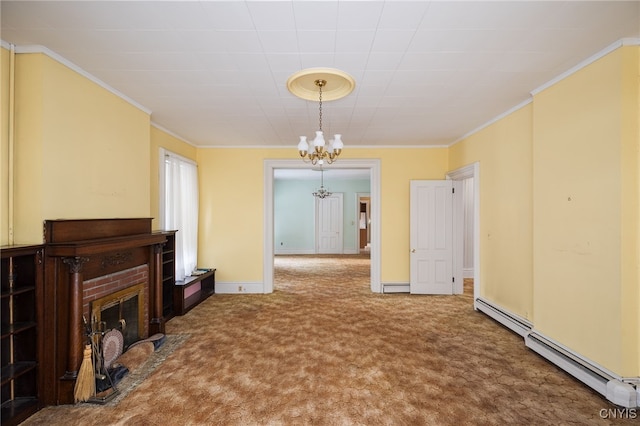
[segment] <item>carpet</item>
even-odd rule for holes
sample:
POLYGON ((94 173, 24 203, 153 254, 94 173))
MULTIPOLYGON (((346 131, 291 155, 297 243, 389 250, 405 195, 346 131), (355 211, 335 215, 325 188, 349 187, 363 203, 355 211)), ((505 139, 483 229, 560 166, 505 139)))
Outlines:
POLYGON ((183 316, 172 318, 166 325, 168 335, 190 334, 190 338, 171 353, 158 367, 114 405, 86 407, 81 405, 44 408, 25 422, 29 425, 297 425, 572 425, 637 424, 637 420, 603 418, 603 410, 616 408, 596 393, 525 347, 523 339, 473 308, 471 290, 455 296, 414 296, 406 294, 374 294, 369 290, 370 260, 358 256, 344 257, 276 256, 273 294, 215 294, 183 316))

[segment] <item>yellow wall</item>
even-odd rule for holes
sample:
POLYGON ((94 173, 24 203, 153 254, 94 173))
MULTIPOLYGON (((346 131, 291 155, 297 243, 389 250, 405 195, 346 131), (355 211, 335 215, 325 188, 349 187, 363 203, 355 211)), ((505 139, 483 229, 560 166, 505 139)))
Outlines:
MULTIPOLYGON (((228 149, 218 148, 198 149, 198 161, 200 173, 200 208, 199 265, 219 267, 216 278, 223 282, 262 282, 263 269, 264 201, 264 159, 297 159, 297 153, 293 146, 289 149, 228 149)), ((381 165, 381 281, 386 282, 409 282, 409 179, 443 179, 447 170, 447 149, 350 149, 343 152, 344 158, 380 158, 381 165)))
POLYGON ((196 162, 197 156, 197 151, 195 147, 152 125, 150 135, 151 140, 150 147, 150 171, 151 175, 150 180, 150 214, 153 219, 152 224, 152 229, 161 229, 162 227, 159 221, 159 150, 162 148, 192 160, 196 162))
MULTIPOLYGON (((443 179, 446 172, 478 161, 480 165, 480 228, 482 297, 532 321, 537 330, 622 376, 640 375, 640 292, 638 288, 640 257, 640 181, 640 128, 639 47, 627 47, 617 50, 535 96, 532 102, 447 149, 345 149, 343 158, 377 158, 381 160, 381 282, 409 282, 409 181, 413 179, 443 179)), ((16 62, 16 243, 38 243, 42 241, 42 220, 58 218, 130 217, 158 217, 158 147, 163 147, 199 162, 200 202, 199 265, 218 267, 218 280, 229 282, 262 282, 264 159, 299 159, 294 148, 274 149, 196 148, 152 126, 148 114, 43 54, 19 54, 16 62)), ((0 231, 4 240, 7 231, 6 164, 6 50, 2 49, 2 190, 0 231)))
POLYGON ((9 154, 9 84, 10 54, 7 49, 0 48, 0 152, 0 178, 1 182, 0 193, 0 245, 5 245, 9 243, 9 224, 8 220, 9 204, 8 196, 9 188, 8 158, 9 154))
POLYGON ((533 129, 534 271, 534 316, 536 329, 590 359, 623 376, 637 376, 639 372, 638 345, 639 334, 638 315, 638 233, 639 209, 638 150, 640 143, 638 132, 638 47, 625 47, 615 51, 536 95, 534 99, 533 129))
POLYGON ((116 217, 148 217, 150 202, 150 150, 149 145, 150 119, 148 114, 46 55, 38 54, 17 54, 16 69, 16 146, 15 152, 16 190, 15 243, 42 243, 42 221, 46 219, 116 217))
POLYGON ((500 120, 492 124, 451 147, 449 169, 454 170, 476 162, 480 163, 480 266, 481 296, 509 311, 529 320, 533 320, 532 235, 532 196, 531 123, 532 105, 528 104, 500 120))

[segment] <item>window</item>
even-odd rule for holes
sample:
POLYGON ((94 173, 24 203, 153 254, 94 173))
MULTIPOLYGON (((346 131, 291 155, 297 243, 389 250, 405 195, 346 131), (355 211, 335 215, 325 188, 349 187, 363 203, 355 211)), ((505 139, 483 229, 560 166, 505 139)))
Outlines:
POLYGON ((165 230, 177 230, 175 238, 175 246, 176 280, 181 281, 197 268, 198 205, 198 182, 197 163, 168 151, 160 149, 160 159, 164 158, 163 166, 160 171, 160 199, 161 221, 165 230))

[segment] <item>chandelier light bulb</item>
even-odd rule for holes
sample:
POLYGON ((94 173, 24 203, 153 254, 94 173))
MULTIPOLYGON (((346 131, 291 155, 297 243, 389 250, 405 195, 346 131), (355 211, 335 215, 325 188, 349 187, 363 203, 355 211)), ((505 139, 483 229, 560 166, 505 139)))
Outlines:
POLYGON ((307 141, 307 137, 305 136, 300 136, 300 140, 298 144, 298 150, 301 156, 303 157, 307 155, 308 149, 309 147, 307 141))
POLYGON ((323 135, 323 131, 320 130, 315 132, 316 134, 313 144, 316 149, 317 152, 319 147, 321 152, 325 145, 325 140, 323 135))

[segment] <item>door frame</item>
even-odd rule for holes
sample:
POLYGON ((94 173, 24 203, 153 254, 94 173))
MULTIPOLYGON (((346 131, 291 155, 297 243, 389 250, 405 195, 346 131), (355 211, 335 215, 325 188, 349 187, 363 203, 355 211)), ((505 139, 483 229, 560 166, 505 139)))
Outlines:
MULTIPOLYGON (((473 205, 473 241, 474 251, 473 255, 474 263, 474 271, 473 275, 474 281, 473 290, 473 295, 474 309, 477 309, 477 301, 480 296, 481 291, 480 264, 480 166, 479 162, 475 162, 468 165, 451 171, 446 174, 446 179, 461 181, 470 178, 474 178, 473 187, 474 196, 473 205)), ((454 258, 458 255, 463 256, 463 248, 461 244, 457 247, 453 249, 461 251, 454 254, 454 258)))
MULTIPOLYGON (((380 186, 380 169, 381 163, 379 159, 340 159, 328 167, 336 169, 369 169, 370 175, 370 187, 371 201, 370 205, 371 221, 371 236, 370 287, 372 292, 382 293, 382 288, 380 275, 381 267, 381 244, 380 197, 381 191, 380 186)), ((280 159, 265 159, 264 164, 264 211, 263 216, 264 220, 263 265, 263 293, 273 293, 274 266, 274 194, 273 189, 275 169, 307 169, 311 166, 300 159, 291 160, 280 159)))

